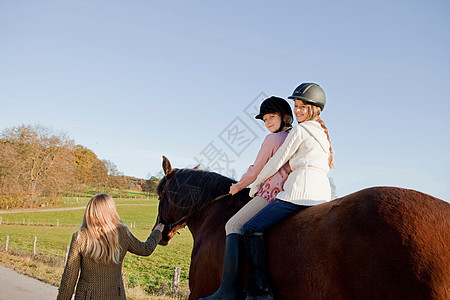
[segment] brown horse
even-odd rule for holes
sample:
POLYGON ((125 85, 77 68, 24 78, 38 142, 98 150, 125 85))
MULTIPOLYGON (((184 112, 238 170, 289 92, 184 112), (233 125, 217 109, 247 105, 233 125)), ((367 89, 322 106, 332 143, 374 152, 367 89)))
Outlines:
MULTIPOLYGON (((390 187, 376 187, 363 190, 335 200, 306 209, 287 218, 268 231, 267 239, 270 274, 277 299, 450 299, 450 204, 426 194, 412 190, 390 187)), ((172 169, 168 160, 164 156, 163 165, 165 176, 157 187, 160 199, 158 221, 167 225, 161 243, 166 245, 180 227, 187 225, 194 238, 189 277, 190 299, 196 299, 213 294, 220 285, 223 263, 225 236, 224 226, 228 219, 249 200, 248 188, 234 196, 221 196, 227 194, 232 180, 212 172, 190 169, 172 169)))

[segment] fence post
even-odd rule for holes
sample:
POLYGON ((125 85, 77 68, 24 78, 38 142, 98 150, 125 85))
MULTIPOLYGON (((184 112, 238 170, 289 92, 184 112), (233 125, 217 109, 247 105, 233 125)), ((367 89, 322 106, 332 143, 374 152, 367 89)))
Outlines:
POLYGON ((30 219, 28 219, 28 226, 30 226, 30 219))
POLYGON ((5 250, 8 251, 9 239, 9 235, 7 236, 6 237, 5 250))
POLYGON ((25 218, 23 218, 23 222, 22 225, 25 225, 25 218))
POLYGON ((178 294, 178 290, 180 278, 181 268, 179 267, 175 267, 174 269, 174 273, 172 289, 172 297, 174 297, 178 294))
POLYGON ((37 237, 34 237, 33 250, 33 255, 36 255, 36 247, 37 237))
POLYGON ((2 217, 0 217, 0 226, 2 223, 2 217))
POLYGON ((136 222, 133 223, 133 227, 135 230, 136 226, 136 224, 135 226, 136 222))
POLYGON ((57 219, 57 227, 59 227, 59 219, 57 219))

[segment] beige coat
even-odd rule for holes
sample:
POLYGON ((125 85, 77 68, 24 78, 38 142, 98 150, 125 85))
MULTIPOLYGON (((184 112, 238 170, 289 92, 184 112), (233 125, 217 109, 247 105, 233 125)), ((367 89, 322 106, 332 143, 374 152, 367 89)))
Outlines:
POLYGON ((58 300, 71 299, 76 284, 78 279, 78 283, 75 295, 75 299, 105 300, 126 299, 122 277, 122 262, 127 251, 142 256, 148 256, 153 252, 161 238, 162 235, 160 231, 155 230, 151 233, 146 242, 142 242, 132 235, 126 226, 119 227, 119 242, 122 249, 120 256, 120 264, 111 263, 105 264, 97 263, 88 257, 83 256, 82 247, 85 239, 83 235, 78 236, 78 232, 73 234, 67 261, 59 289, 58 300))

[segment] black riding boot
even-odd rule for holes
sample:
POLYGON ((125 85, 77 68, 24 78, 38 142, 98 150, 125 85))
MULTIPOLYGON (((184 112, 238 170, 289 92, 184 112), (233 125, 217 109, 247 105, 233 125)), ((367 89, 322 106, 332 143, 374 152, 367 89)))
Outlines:
POLYGON ((224 259, 224 263, 221 286, 214 294, 208 297, 199 299, 202 300, 233 300, 238 299, 238 287, 241 281, 240 279, 242 274, 242 260, 243 240, 242 235, 233 233, 226 236, 226 243, 224 259))
POLYGON ((269 277, 267 261, 267 254, 264 237, 262 232, 253 232, 246 235, 246 250, 249 269, 249 280, 247 284, 247 296, 246 300, 274 300, 269 283, 269 277))

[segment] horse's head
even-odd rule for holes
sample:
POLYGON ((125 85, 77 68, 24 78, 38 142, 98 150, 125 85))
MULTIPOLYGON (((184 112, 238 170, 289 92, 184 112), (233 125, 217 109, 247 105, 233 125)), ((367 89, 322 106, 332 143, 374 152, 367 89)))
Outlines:
POLYGON ((156 224, 161 223, 165 225, 162 239, 159 244, 162 245, 167 245, 179 229, 183 228, 191 220, 197 220, 199 215, 203 212, 206 206, 213 201, 227 194, 230 186, 234 181, 219 174, 212 172, 197 170, 198 167, 191 169, 172 169, 170 161, 163 155, 163 170, 165 175, 158 184, 157 191, 160 200, 156 224))
POLYGON ((158 214, 155 226, 159 223, 161 223, 165 225, 162 235, 162 240, 158 243, 161 245, 168 245, 168 244, 178 230, 186 225, 184 219, 183 212, 180 211, 175 203, 177 196, 176 194, 170 191, 171 182, 175 175, 178 169, 172 169, 170 162, 164 155, 163 158, 163 169, 165 176, 160 181, 157 188, 157 192, 159 199, 158 214))

